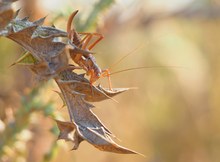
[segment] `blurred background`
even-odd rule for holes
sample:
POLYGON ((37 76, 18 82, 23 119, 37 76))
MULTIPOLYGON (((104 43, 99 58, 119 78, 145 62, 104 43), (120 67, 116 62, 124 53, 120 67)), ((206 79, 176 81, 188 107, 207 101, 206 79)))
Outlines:
MULTIPOLYGON (((93 110, 103 122, 121 141, 116 142, 146 155, 145 159, 138 155, 123 155, 104 152, 98 150, 86 142, 82 143, 77 151, 70 151, 72 145, 64 141, 56 141, 58 131, 53 118, 68 120, 67 108, 62 108, 62 99, 52 90, 59 90, 53 80, 46 82, 39 82, 27 68, 20 66, 9 67, 21 54, 23 50, 15 43, 5 38, 0 37, 0 162, 57 162, 61 161, 70 162, 92 161, 97 162, 207 162, 220 162, 220 147, 220 102, 219 98, 220 94, 220 69, 219 58, 220 46, 220 0, 187 0, 183 1, 173 0, 93 0, 89 1, 83 0, 24 0, 14 4, 15 9, 22 7, 21 16, 30 15, 32 21, 48 15, 45 25, 53 24, 58 28, 65 30, 67 19, 71 12, 78 9, 79 13, 74 23, 78 31, 92 32, 96 31, 104 35, 105 39, 98 44, 94 50, 98 64, 104 69, 110 67, 112 72, 128 68, 147 66, 151 68, 129 71, 116 74, 111 76, 113 87, 133 87, 135 88, 114 98, 120 103, 114 102, 110 100, 95 104, 96 108, 93 110), (127 54, 131 54, 116 65, 111 67, 118 60, 127 54)), ((103 78, 99 81, 103 86, 107 86, 107 79, 103 78)))

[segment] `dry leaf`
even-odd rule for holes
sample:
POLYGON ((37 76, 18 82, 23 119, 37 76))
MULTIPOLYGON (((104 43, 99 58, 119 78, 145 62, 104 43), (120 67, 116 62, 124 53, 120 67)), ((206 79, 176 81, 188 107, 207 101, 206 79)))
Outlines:
POLYGON ((63 37, 67 34, 64 32, 51 27, 46 27, 40 26, 38 25, 42 24, 45 18, 40 19, 34 22, 32 22, 28 21, 27 17, 23 19, 16 18, 11 21, 8 25, 7 28, 7 32, 5 32, 5 36, 13 40, 22 46, 29 52, 31 53, 34 58, 39 62, 31 67, 31 69, 39 76, 37 77, 47 79, 54 77, 59 71, 61 69, 68 66, 68 61, 67 56, 65 51, 66 45, 66 44, 60 41, 58 41, 59 37, 63 37))
POLYGON ((79 86, 79 79, 84 80, 86 79, 81 75, 82 76, 72 75, 75 74, 68 71, 64 71, 66 72, 62 74, 62 78, 66 78, 70 79, 67 81, 74 81, 70 83, 72 84, 65 84, 64 85, 62 81, 61 84, 57 79, 57 83, 62 92, 69 111, 69 114, 72 122, 74 122, 74 126, 78 126, 76 130, 78 134, 77 135, 81 137, 83 139, 87 141, 97 148, 103 151, 107 151, 112 152, 126 154, 137 154, 137 152, 130 150, 115 143, 111 138, 112 137, 110 136, 115 137, 109 129, 104 126, 104 125, 94 113, 90 110, 93 106, 85 101, 85 97, 90 90, 91 90, 91 86, 84 87, 86 86, 82 86, 83 91, 84 95, 80 93, 74 93, 74 91, 69 91, 70 87, 75 87, 79 86))
MULTIPOLYGON (((103 151, 107 151, 116 153, 131 154, 137 154, 137 152, 130 150, 115 143, 111 138, 115 136, 99 119, 90 109, 94 106, 88 102, 102 101, 110 98, 129 89, 113 89, 113 91, 106 90, 100 86, 91 86, 88 80, 83 75, 79 75, 69 70, 65 70, 67 66, 69 68, 66 48, 70 48, 79 52, 86 52, 79 49, 77 49, 73 44, 71 48, 61 37, 66 37, 67 33, 53 27, 46 27, 42 26, 45 18, 40 19, 34 22, 30 22, 27 17, 20 19, 16 17, 11 22, 9 17, 8 21, 3 21, 3 25, 0 27, 6 27, 0 31, 0 35, 4 36, 16 42, 28 51, 30 53, 18 60, 16 63, 25 63, 29 58, 31 53, 35 64, 27 66, 35 72, 38 77, 47 79, 54 78, 61 90, 64 99, 68 109, 69 115, 71 120, 68 122, 56 121, 60 131, 58 139, 62 139, 73 142, 73 149, 77 149, 80 143, 85 140, 97 148, 103 151)), ((4 17, 5 15, 1 7, 0 8, 0 18, 4 17)))
POLYGON ((80 137, 76 130, 76 128, 75 124, 74 124, 70 122, 65 122, 57 120, 56 121, 57 125, 60 131, 60 133, 58 137, 58 141, 59 139, 63 139, 67 141, 71 141, 72 142, 74 146, 73 146, 72 150, 76 150, 81 142, 83 141, 83 138, 80 137))
POLYGON ((0 34, 1 36, 4 32, 1 33, 1 30, 3 30, 9 22, 13 19, 14 15, 14 13, 11 5, 13 1, 7 0, 1 0, 0 3, 0 34))
POLYGON ((108 99, 113 99, 111 98, 119 94, 128 90, 130 89, 128 88, 113 88, 113 90, 112 91, 102 88, 101 85, 95 86, 91 85, 89 81, 83 76, 85 75, 77 75, 76 73, 66 70, 66 71, 61 73, 58 82, 61 84, 65 84, 69 85, 68 88, 68 90, 74 93, 75 92, 77 93, 85 96, 85 100, 91 102, 97 102, 102 101, 108 99))

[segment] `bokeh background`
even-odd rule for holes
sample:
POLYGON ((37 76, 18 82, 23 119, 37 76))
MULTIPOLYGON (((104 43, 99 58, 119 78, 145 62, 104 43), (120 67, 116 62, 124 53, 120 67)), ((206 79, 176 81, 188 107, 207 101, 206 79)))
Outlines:
MULTIPOLYGON (((97 1, 77 0, 24 0, 14 4, 15 9, 22 7, 21 17, 28 14, 33 21, 48 14, 46 25, 54 24, 58 28, 65 30, 67 19, 71 12, 78 9, 79 13, 75 22, 78 31, 98 32, 103 34, 106 38, 94 49, 98 64, 104 69, 110 67, 112 72, 128 68, 147 66, 151 68, 129 71, 112 75, 113 87, 133 87, 133 89, 115 98, 119 103, 110 100, 95 104, 94 111, 106 125, 122 141, 116 141, 120 144, 144 154, 145 158, 138 155, 123 155, 104 152, 98 150, 86 142, 82 143, 77 151, 69 151, 72 147, 70 143, 56 140, 58 134, 56 125, 52 118, 68 119, 67 108, 62 108, 62 99, 52 90, 59 90, 53 80, 46 82, 39 82, 29 70, 21 66, 8 67, 21 55, 23 50, 15 43, 5 38, 0 37, 0 153, 0 162, 57 162, 61 161, 72 162, 90 161, 95 162, 207 162, 220 162, 220 156, 220 102, 219 98, 220 94, 220 63, 220 2, 216 0, 187 0, 183 1, 173 0, 101 0, 97 1), (116 65, 111 67, 118 60, 127 54, 131 54, 116 65)), ((99 81, 103 86, 107 86, 107 79, 103 78, 99 81)))

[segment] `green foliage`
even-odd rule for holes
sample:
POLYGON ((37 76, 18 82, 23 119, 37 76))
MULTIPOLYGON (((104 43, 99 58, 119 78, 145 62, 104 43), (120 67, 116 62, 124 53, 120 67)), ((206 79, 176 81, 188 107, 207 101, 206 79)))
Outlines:
POLYGON ((11 65, 11 66, 18 65, 33 65, 37 63, 38 61, 31 55, 32 54, 27 51, 25 51, 22 55, 16 62, 11 65))
POLYGON ((86 31, 91 29, 92 28, 94 29, 97 23, 97 20, 100 15, 107 9, 116 1, 114 0, 99 0, 96 4, 95 2, 93 9, 86 20, 82 25, 78 25, 77 28, 78 29, 82 31, 86 31))

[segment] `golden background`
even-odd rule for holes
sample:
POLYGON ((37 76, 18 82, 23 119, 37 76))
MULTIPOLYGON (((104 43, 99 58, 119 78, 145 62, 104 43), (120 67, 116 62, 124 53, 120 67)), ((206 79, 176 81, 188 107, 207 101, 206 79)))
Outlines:
MULTIPOLYGON (((219 152, 220 148, 220 99, 220 74, 219 66, 220 56, 220 5, 219 1, 197 0, 193 1, 189 0, 185 1, 169 0, 165 1, 159 0, 155 1, 151 0, 142 1, 128 0, 117 0, 97 16, 96 23, 84 29, 89 32, 97 31, 106 37, 94 48, 95 56, 99 65, 104 69, 109 67, 125 55, 131 53, 127 58, 112 68, 112 72, 132 67, 153 66, 163 66, 159 68, 151 68, 129 71, 113 75, 111 78, 113 87, 134 87, 133 89, 114 98, 120 103, 110 100, 95 104, 96 108, 92 109, 106 125, 121 141, 116 141, 120 144, 144 154, 145 158, 138 155, 123 155, 104 152, 98 150, 86 142, 82 143, 77 151, 70 151, 72 145, 63 141, 58 141, 55 151, 50 161, 55 162, 63 161, 68 162, 84 162, 88 161, 97 162, 219 162, 220 158, 219 152)), ((24 67, 20 66, 9 67, 23 51, 16 43, 1 36, 0 45, 0 133, 4 131, 5 124, 14 120, 13 114, 22 107, 22 98, 28 95, 29 91, 40 84, 31 72, 24 67)), ((48 152, 56 136, 49 132, 55 123, 50 117, 45 117, 41 112, 31 114, 29 125, 19 133, 21 139, 15 142, 12 146, 7 148, 7 152, 4 156, 3 161, 30 162, 46 161, 43 155, 48 152)), ((23 15, 30 14, 33 21, 48 14, 46 25, 54 23, 56 27, 65 30, 66 21, 71 12, 78 9, 81 22, 87 18, 97 1, 75 1, 67 0, 63 1, 43 0, 23 1, 23 4, 17 3, 14 7, 24 6, 22 11, 23 15)), ((58 89, 52 79, 41 88, 37 99, 43 103, 52 102, 55 108, 53 113, 67 120, 68 116, 66 107, 62 108, 62 100, 53 91, 58 89)), ((99 81, 103 86, 107 86, 107 78, 103 78, 99 81)), ((80 29, 75 20, 75 25, 80 29)))

